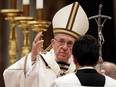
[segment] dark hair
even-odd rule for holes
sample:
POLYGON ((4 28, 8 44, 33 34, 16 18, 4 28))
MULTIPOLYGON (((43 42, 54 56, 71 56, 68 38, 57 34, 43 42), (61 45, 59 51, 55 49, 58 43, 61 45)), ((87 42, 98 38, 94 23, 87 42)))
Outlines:
POLYGON ((76 40, 73 46, 72 52, 73 56, 77 59, 78 63, 82 66, 86 65, 87 66, 94 66, 97 62, 99 58, 99 47, 100 47, 97 39, 91 35, 85 35, 83 36, 82 36, 78 39, 76 40))

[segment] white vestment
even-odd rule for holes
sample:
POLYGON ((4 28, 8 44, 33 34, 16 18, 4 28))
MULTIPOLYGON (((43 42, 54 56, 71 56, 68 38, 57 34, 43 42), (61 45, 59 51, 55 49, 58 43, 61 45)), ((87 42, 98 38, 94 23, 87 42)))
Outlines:
MULTIPOLYGON (((55 60, 55 55, 53 49, 50 50, 50 51, 44 54, 40 54, 43 56, 44 60, 40 57, 40 55, 37 56, 37 60, 36 60, 35 64, 32 65, 31 56, 31 52, 27 57, 26 59, 26 57, 22 58, 14 64, 9 67, 10 68, 5 69, 4 73, 3 73, 5 84, 6 87, 50 87, 50 86, 55 80, 58 76, 60 72, 60 68, 56 61, 55 60), (45 62, 45 60, 48 65, 47 67, 45 63, 45 62)), ((74 65, 72 57, 69 59, 70 65, 67 71, 66 72, 66 73, 70 73, 74 71, 75 69, 75 65, 74 65)))
MULTIPOLYGON (((58 78, 58 79, 55 80, 55 82, 52 85, 51 87, 91 87, 91 86, 81 86, 81 84, 78 78, 77 78, 77 76, 75 75, 75 73, 71 73, 66 75, 58 78)), ((105 76, 105 84, 104 87, 116 87, 116 80, 113 79, 107 76, 105 76)), ((93 86, 92 87, 93 87, 93 86)))

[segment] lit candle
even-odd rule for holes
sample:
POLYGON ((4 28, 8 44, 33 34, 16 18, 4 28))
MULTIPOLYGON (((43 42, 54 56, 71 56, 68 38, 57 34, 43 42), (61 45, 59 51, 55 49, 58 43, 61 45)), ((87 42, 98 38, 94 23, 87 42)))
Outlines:
POLYGON ((23 0, 23 4, 29 4, 29 0, 23 0))
POLYGON ((43 8, 43 0, 36 0, 36 9, 40 9, 43 8))

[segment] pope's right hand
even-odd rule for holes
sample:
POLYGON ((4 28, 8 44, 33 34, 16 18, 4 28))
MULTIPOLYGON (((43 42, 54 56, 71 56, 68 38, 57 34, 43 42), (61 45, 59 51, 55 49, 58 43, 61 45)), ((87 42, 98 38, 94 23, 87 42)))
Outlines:
POLYGON ((41 40, 42 34, 42 32, 39 32, 36 36, 32 44, 32 51, 31 58, 32 56, 32 61, 35 61, 38 54, 42 49, 43 48, 43 44, 44 40, 41 40))

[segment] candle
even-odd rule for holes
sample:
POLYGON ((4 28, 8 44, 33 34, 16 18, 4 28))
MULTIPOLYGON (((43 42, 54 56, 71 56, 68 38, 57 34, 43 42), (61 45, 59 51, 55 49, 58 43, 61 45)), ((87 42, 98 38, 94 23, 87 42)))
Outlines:
POLYGON ((43 7, 43 0, 36 0, 36 9, 42 9, 43 7))
POLYGON ((29 4, 29 0, 23 0, 23 4, 29 4))
POLYGON ((23 15, 25 16, 29 16, 29 5, 27 4, 28 5, 23 5, 23 15))
POLYGON ((18 0, 10 0, 10 5, 11 9, 16 9, 16 1, 18 0))
POLYGON ((29 0, 23 0, 23 15, 25 16, 29 16, 29 0))

